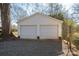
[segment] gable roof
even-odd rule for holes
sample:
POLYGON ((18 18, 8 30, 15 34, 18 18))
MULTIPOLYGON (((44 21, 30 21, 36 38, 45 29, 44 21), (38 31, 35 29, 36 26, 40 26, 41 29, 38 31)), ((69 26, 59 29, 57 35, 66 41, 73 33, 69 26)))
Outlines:
POLYGON ((41 15, 47 17, 51 19, 53 19, 60 22, 64 22, 61 20, 57 19, 50 16, 48 16, 42 13, 37 13, 39 12, 36 13, 32 15, 27 17, 28 16, 23 17, 19 19, 18 19, 17 23, 21 22, 22 21, 26 20, 31 17, 37 15, 41 15))

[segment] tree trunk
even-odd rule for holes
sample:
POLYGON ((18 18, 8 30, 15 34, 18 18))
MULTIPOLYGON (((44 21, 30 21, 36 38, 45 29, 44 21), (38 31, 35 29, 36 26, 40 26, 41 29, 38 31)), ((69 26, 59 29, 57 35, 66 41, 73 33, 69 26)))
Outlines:
POLYGON ((11 33, 10 28, 10 14, 9 16, 10 12, 9 5, 8 3, 2 3, 1 6, 1 16, 2 28, 3 38, 6 39, 10 37, 9 34, 11 33))

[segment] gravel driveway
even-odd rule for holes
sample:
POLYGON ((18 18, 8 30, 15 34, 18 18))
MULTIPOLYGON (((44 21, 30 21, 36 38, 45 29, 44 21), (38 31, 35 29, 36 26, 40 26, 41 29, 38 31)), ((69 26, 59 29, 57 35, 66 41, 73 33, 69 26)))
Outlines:
POLYGON ((12 41, 8 41, 0 42, 0 56, 56 56, 61 54, 62 52, 62 45, 60 41, 52 40, 16 40, 12 41))

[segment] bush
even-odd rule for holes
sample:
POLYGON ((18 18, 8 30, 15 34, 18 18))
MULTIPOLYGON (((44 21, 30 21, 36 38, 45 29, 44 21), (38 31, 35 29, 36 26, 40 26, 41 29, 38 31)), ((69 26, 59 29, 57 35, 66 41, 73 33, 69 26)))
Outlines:
POLYGON ((0 30, 0 38, 4 37, 3 36, 3 34, 0 30))
POLYGON ((0 31, 0 39, 2 37, 2 33, 0 31))
POLYGON ((1 30, 0 32, 0 43, 2 40, 2 35, 3 37, 1 30))
POLYGON ((77 47, 75 48, 79 49, 79 37, 77 37, 73 40, 73 44, 77 47))
POLYGON ((12 32, 17 32, 17 29, 12 29, 12 32))

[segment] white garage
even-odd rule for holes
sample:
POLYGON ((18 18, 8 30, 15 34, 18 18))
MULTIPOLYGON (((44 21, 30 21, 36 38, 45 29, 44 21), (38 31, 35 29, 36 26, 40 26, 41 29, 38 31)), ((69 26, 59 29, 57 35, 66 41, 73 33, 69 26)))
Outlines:
POLYGON ((19 19, 17 23, 18 23, 18 36, 19 34, 20 38, 27 39, 37 39, 38 36, 40 39, 59 39, 57 38, 62 37, 62 25, 63 21, 56 19, 46 15, 40 13, 36 13, 28 17, 24 17, 20 19, 19 19))

